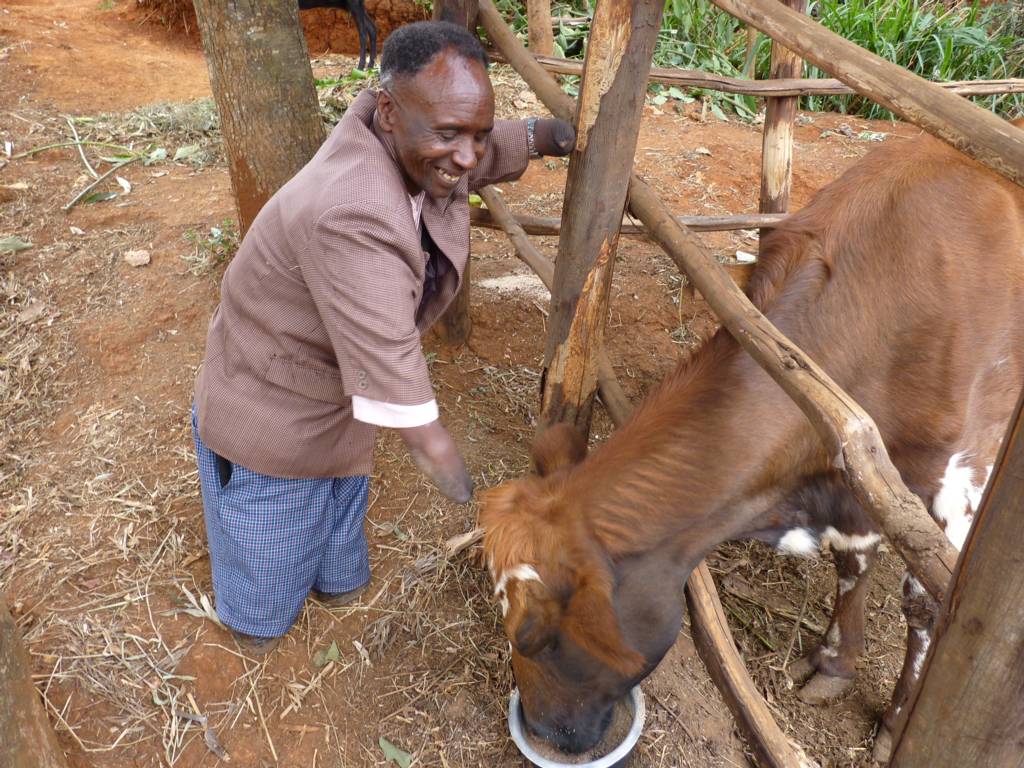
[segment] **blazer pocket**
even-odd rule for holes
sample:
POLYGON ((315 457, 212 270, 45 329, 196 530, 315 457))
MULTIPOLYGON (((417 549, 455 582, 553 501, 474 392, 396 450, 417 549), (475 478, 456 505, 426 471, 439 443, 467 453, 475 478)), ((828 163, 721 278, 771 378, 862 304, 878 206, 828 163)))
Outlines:
POLYGON ((314 400, 341 405, 347 404, 349 400, 345 393, 342 377, 338 371, 310 361, 301 361, 273 356, 266 374, 267 381, 288 390, 314 400))

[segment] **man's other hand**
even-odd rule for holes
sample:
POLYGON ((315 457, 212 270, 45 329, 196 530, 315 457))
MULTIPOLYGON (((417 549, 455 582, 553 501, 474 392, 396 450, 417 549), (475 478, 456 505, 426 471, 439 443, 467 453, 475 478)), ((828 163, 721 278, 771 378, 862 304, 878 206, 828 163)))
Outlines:
POLYGON ((448 498, 459 503, 467 503, 473 495, 473 485, 462 458, 449 434, 440 421, 436 420, 428 424, 416 427, 398 429, 417 466, 436 486, 448 498))
POLYGON ((572 124, 556 118, 538 118, 534 127, 534 145, 537 152, 543 156, 566 156, 575 148, 576 134, 572 124))

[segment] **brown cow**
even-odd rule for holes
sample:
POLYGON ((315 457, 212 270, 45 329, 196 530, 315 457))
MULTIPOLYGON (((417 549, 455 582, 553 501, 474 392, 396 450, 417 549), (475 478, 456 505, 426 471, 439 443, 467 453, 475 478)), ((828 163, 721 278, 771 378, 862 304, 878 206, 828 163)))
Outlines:
MULTIPOLYGON (((682 363, 607 442, 589 455, 567 427, 547 431, 534 451, 539 476, 508 482, 486 493, 481 519, 486 531, 484 549, 502 608, 525 719, 530 730, 572 753, 588 749, 600 738, 612 705, 655 667, 677 637, 683 612, 683 581, 714 546, 728 539, 757 538, 790 552, 811 554, 830 546, 839 575, 834 613, 823 643, 803 663, 812 678, 801 693, 810 701, 838 696, 850 683, 862 648, 864 596, 880 535, 840 480, 809 420, 725 331, 719 331, 692 358, 682 363)), ((748 292, 755 305, 869 411, 908 487, 919 494, 956 546, 964 540, 1024 377, 1024 190, 932 138, 892 140, 818 193, 809 205, 765 237, 748 292)), ((936 608, 912 576, 904 581, 904 608, 909 620, 906 664, 882 725, 889 728, 922 662, 936 608)))

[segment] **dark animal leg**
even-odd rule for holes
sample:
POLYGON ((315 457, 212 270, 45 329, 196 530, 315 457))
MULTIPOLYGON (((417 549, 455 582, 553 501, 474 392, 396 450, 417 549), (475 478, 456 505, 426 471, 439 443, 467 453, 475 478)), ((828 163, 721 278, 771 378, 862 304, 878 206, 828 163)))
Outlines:
POLYGON ((377 34, 376 25, 366 10, 364 0, 352 0, 349 4, 351 13, 357 29, 360 47, 359 68, 365 70, 367 53, 369 49, 369 68, 373 68, 375 63, 377 46, 376 40, 377 34))
POLYGON ((818 704, 839 697, 851 687, 856 674, 856 663, 864 648, 864 611, 869 575, 877 553, 878 535, 847 537, 840 534, 829 538, 838 578, 835 602, 829 627, 821 645, 789 668, 791 676, 798 681, 807 680, 798 694, 799 698, 807 703, 818 704))
POLYGON ((903 668, 895 686, 891 702, 883 716, 876 736, 873 757, 878 763, 886 764, 891 756, 892 738, 897 720, 920 674, 930 643, 935 622, 941 607, 909 572, 903 579, 902 592, 902 608, 907 624, 907 647, 903 668))

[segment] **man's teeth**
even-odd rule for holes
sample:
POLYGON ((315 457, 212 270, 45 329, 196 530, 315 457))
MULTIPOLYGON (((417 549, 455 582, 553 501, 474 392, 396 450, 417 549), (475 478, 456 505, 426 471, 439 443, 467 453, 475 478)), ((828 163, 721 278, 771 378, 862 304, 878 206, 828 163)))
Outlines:
POLYGON ((447 181, 451 183, 458 181, 460 175, 453 175, 441 169, 437 169, 440 176, 447 181))

